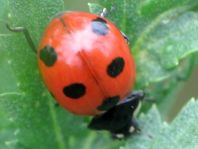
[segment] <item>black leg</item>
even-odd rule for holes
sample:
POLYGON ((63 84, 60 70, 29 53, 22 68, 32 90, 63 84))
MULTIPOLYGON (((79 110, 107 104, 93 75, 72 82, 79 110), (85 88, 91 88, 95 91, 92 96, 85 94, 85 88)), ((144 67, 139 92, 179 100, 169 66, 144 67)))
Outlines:
POLYGON ((30 35, 29 31, 24 27, 12 27, 8 24, 6 24, 7 29, 12 32, 19 32, 23 33, 29 45, 35 54, 36 53, 37 53, 36 47, 35 46, 33 42, 33 40, 30 35))

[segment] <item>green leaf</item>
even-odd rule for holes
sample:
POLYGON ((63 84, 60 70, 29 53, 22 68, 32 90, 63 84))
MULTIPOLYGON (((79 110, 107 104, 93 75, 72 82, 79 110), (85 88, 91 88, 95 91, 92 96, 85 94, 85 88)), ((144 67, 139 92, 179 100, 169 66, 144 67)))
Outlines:
POLYGON ((197 30, 198 26, 198 14, 193 12, 185 12, 180 14, 177 9, 176 10, 172 10, 164 14, 167 17, 161 16, 155 21, 158 21, 156 27, 153 23, 149 28, 149 33, 142 35, 134 47, 134 50, 141 50, 137 55, 136 59, 141 59, 138 62, 137 68, 141 68, 141 69, 145 70, 144 72, 139 69, 138 80, 147 84, 153 81, 159 81, 164 79, 171 75, 171 68, 179 65, 179 61, 187 56, 188 56, 194 52, 198 52, 198 34, 197 30))
POLYGON ((141 134, 135 136, 131 138, 123 148, 126 149, 143 149, 145 148, 150 149, 161 148, 166 149, 183 148, 194 149, 198 147, 198 141, 197 143, 198 135, 198 110, 197 105, 198 107, 198 101, 195 101, 195 99, 193 99, 189 101, 189 102, 181 111, 175 119, 169 124, 166 123, 161 120, 160 117, 159 113, 155 106, 149 111, 147 115, 141 115, 140 118, 141 126, 142 124, 142 129, 141 134))

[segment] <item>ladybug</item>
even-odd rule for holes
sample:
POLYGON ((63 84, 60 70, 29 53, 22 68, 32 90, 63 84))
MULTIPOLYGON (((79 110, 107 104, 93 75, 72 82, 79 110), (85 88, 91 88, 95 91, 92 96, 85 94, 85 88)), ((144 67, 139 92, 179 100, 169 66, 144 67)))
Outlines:
POLYGON ((122 34, 113 24, 106 19, 93 14, 82 12, 67 12, 59 15, 52 20, 46 29, 37 52, 39 68, 44 81, 49 90, 57 100, 57 102, 71 112, 80 115, 94 115, 102 113, 108 110, 129 94, 133 86, 135 79, 135 65, 131 55, 129 47, 122 34))
MULTIPOLYGON (((85 12, 63 12, 52 19, 52 20, 47 27, 41 40, 37 53, 38 63, 41 75, 49 91, 61 106, 73 113, 79 115, 85 115, 94 116, 88 126, 89 128, 97 130, 107 130, 111 132, 113 136, 118 137, 127 136, 135 130, 138 130, 138 126, 134 120, 134 113, 143 97, 143 93, 131 93, 135 80, 136 71, 135 70, 135 64, 130 51, 127 41, 127 37, 112 23, 102 15, 100 16, 85 12)), ((17 30, 7 26, 12 32, 17 30)), ((26 36, 29 36, 28 32, 23 30, 26 36)))

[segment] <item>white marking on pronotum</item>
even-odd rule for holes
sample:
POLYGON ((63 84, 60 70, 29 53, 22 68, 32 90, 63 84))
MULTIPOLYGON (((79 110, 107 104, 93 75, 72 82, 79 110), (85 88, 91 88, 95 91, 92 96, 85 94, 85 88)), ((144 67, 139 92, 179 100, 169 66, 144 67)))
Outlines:
POLYGON ((129 130, 130 133, 132 133, 136 130, 135 129, 132 125, 129 130))

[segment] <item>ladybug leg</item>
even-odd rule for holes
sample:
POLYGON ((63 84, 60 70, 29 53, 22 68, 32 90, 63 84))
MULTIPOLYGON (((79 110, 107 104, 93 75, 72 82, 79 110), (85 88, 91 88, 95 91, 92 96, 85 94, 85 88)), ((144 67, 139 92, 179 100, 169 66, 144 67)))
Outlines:
POLYGON ((128 44, 129 44, 129 39, 125 33, 121 32, 121 33, 128 44))
POLYGON ((6 24, 7 29, 12 32, 22 32, 24 35, 29 45, 33 51, 34 52, 36 53, 36 49, 32 39, 28 30, 24 27, 12 27, 8 24, 6 24))

